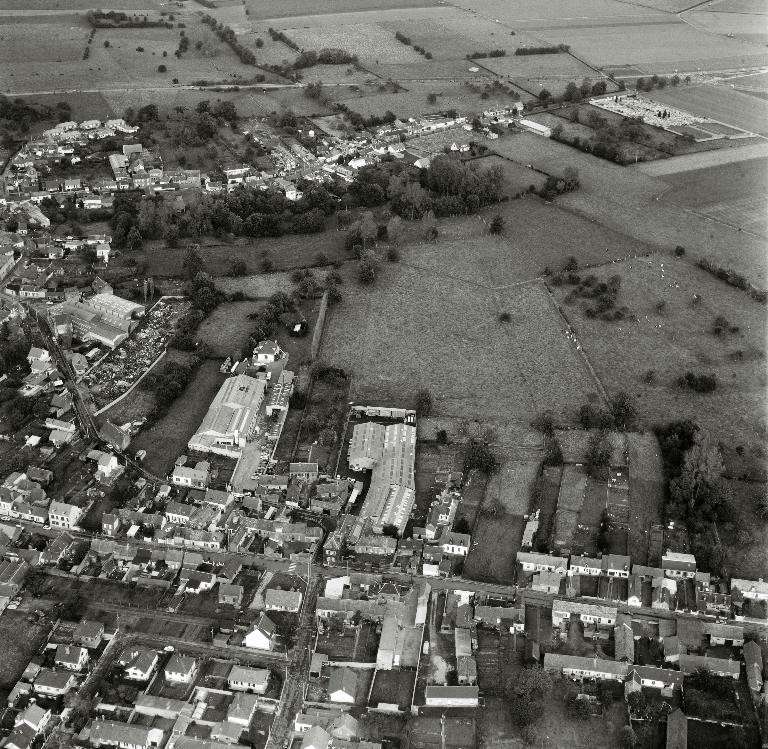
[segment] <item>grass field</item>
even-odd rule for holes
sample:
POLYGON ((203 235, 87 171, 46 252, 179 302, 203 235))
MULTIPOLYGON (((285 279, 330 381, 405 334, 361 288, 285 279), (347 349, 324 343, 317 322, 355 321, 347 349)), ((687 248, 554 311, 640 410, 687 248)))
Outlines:
POLYGON ((516 554, 520 547, 525 522, 522 517, 505 513, 490 515, 480 513, 472 530, 472 547, 464 563, 463 575, 471 579, 509 585, 513 583, 516 564, 516 554))
POLYGON ((642 421, 648 425, 678 419, 692 419, 723 440, 735 439, 747 444, 759 440, 765 429, 765 360, 762 352, 766 336, 765 309, 746 295, 684 261, 657 257, 612 264, 594 271, 600 279, 619 274, 622 279, 619 303, 627 306, 634 317, 611 323, 586 318, 579 303, 569 305, 564 302, 569 286, 561 287, 555 291, 593 366, 609 393, 624 390, 636 396, 642 421), (698 373, 715 373, 720 384, 716 394, 705 395, 677 389, 675 379, 688 370, 698 373), (740 329, 738 333, 718 338, 711 333, 713 320, 721 314, 740 329), (654 384, 644 382, 644 373, 654 369, 654 384), (692 307, 694 293, 701 296, 701 304, 692 307), (730 355, 742 351, 742 360, 734 361, 730 355), (656 307, 659 302, 665 303, 662 312, 656 307))
MULTIPOLYGON (((375 288, 362 288, 354 282, 345 287, 345 301, 329 315, 320 358, 353 374, 351 398, 357 402, 371 401, 410 406, 419 388, 430 388, 435 399, 437 414, 490 422, 530 418, 545 408, 568 415, 596 386, 562 329, 560 320, 540 283, 495 289, 484 284, 502 279, 462 280, 451 266, 460 260, 457 251, 467 257, 467 243, 445 246, 442 258, 434 257, 432 267, 410 266, 409 258, 419 259, 420 247, 408 248, 403 264, 383 266, 375 288), (501 311, 509 312, 510 323, 497 321, 501 311), (436 341, 434 330, 442 332, 436 341)), ((484 262, 480 251, 473 260, 479 268, 484 262)))
POLYGON ((188 440, 195 432, 207 410, 213 397, 226 377, 219 372, 220 360, 206 360, 198 368, 191 382, 179 397, 173 402, 165 415, 153 425, 142 430, 131 442, 131 451, 147 450, 145 464, 148 470, 158 475, 163 476, 170 472, 177 457, 186 452, 188 440))
POLYGON ((253 302, 230 302, 218 306, 203 322, 198 330, 198 339, 209 347, 212 356, 224 358, 229 356, 234 357, 232 361, 241 359, 253 327, 253 322, 248 319, 249 315, 257 310, 261 306, 253 302))

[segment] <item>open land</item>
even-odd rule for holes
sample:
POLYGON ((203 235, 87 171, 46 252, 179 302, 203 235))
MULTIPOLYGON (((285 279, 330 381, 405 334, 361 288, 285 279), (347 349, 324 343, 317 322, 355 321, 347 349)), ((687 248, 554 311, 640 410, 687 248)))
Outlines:
POLYGON ((643 421, 648 426, 675 418, 689 418, 725 438, 755 441, 764 433, 766 370, 762 349, 766 336, 765 308, 739 290, 729 286, 686 261, 660 257, 652 257, 625 261, 594 270, 595 275, 602 280, 614 275, 622 277, 618 303, 629 308, 629 318, 615 322, 586 318, 580 301, 566 302, 570 286, 555 289, 555 296, 561 304, 599 377, 609 392, 628 391, 636 397, 643 421), (716 396, 694 393, 677 388, 674 381, 687 371, 716 374, 719 384, 716 396), (739 331, 721 338, 712 333, 713 322, 718 315, 725 316, 739 331), (653 383, 648 385, 643 376, 650 370, 654 371, 653 383), (701 297, 700 305, 692 303, 695 293, 701 297))

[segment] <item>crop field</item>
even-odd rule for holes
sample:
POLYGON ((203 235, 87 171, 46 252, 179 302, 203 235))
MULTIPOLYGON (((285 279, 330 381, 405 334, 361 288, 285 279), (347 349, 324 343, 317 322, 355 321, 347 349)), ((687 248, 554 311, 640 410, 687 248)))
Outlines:
MULTIPOLYGON (((343 309, 329 313, 320 358, 352 373, 352 400, 410 405, 418 389, 429 388, 435 399, 435 410, 438 415, 489 421, 528 420, 546 407, 568 417, 596 386, 565 332, 544 288, 536 283, 495 290, 475 280, 467 281, 452 273, 451 263, 456 251, 471 257, 471 247, 465 242, 445 248, 446 253, 434 268, 411 266, 407 260, 398 265, 382 266, 376 286, 365 290, 354 282, 345 287, 343 309), (501 311, 509 312, 510 323, 497 320, 501 311), (436 340, 434 330, 442 331, 436 340)), ((418 254, 420 247, 406 249, 408 258, 418 254)), ((476 268, 483 264, 479 252, 475 258, 476 268)))
MULTIPOLYGON (((425 0, 332 0, 325 0, 311 4, 313 12, 319 15, 325 14, 332 15, 353 12, 404 10, 411 11, 426 7, 437 5, 437 1, 425 0)), ((283 0, 278 4, 265 3, 260 0, 246 0, 246 6, 249 17, 256 19, 279 19, 298 16, 305 16, 308 8, 305 0, 283 0)))
POLYGON ((653 92, 653 98, 659 102, 725 123, 753 133, 768 135, 768 102, 724 86, 707 84, 685 86, 653 92))
POLYGON ((664 193, 663 200, 724 223, 764 236, 768 235, 768 219, 765 208, 768 201, 768 185, 765 178, 768 158, 740 162, 665 176, 663 180, 670 185, 670 191, 664 193))
POLYGON ((594 223, 596 231, 612 231, 629 241, 642 242, 650 250, 669 252, 678 244, 684 245, 687 252, 695 257, 717 257, 718 264, 734 269, 762 288, 768 267, 763 240, 724 224, 701 220, 700 216, 655 199, 667 189, 666 183, 643 173, 645 169, 652 171, 657 167, 674 169, 676 162, 685 160, 689 163, 720 163, 736 156, 742 147, 682 156, 632 168, 621 167, 557 142, 531 134, 520 134, 494 141, 494 150, 516 160, 553 173, 570 164, 579 171, 581 189, 556 198, 557 204, 580 215, 585 223, 594 223))
POLYGON ((692 419, 724 440, 737 439, 749 443, 758 441, 765 428, 765 406, 766 366, 762 350, 767 336, 764 308, 745 294, 684 261, 661 257, 652 257, 612 264, 593 271, 601 281, 618 274, 622 279, 618 304, 627 306, 634 318, 611 323, 585 317, 580 303, 568 304, 563 301, 570 287, 559 287, 555 292, 597 374, 610 394, 623 389, 635 395, 642 422, 648 426, 676 419, 692 419), (687 371, 716 375, 719 384, 716 395, 699 394, 677 388, 674 381, 687 371), (710 331, 717 315, 723 315, 739 331, 718 337, 710 331), (692 305, 694 293, 701 297, 700 304, 692 305), (651 369, 653 374, 651 385, 646 375, 651 369))
POLYGON ((147 450, 146 465, 148 470, 160 476, 164 476, 172 470, 175 459, 181 454, 186 452, 188 440, 195 432, 207 410, 210 403, 225 378, 219 371, 221 362, 216 360, 207 360, 200 365, 189 385, 171 405, 166 414, 154 424, 142 430, 131 442, 131 451, 147 450))

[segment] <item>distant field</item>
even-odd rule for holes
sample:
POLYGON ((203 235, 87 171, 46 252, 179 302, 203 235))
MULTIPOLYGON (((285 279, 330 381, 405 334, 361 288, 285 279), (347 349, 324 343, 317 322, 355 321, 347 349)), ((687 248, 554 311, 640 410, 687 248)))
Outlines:
POLYGON ((768 157, 665 176, 664 180, 672 188, 662 196, 664 201, 687 208, 708 217, 746 230, 765 235, 768 231, 768 216, 765 209, 768 204, 768 184, 766 177, 768 166, 768 157))
POLYGON ((763 135, 768 135, 768 102, 724 86, 704 84, 693 86, 685 86, 653 92, 653 99, 695 114, 708 117, 745 130, 763 135))
POLYGON ((759 440, 765 428, 766 398, 766 362, 762 352, 766 338, 765 308, 740 291, 729 286, 685 261, 657 257, 612 264, 593 271, 601 280, 615 274, 622 277, 618 303, 627 306, 635 318, 611 323, 585 317, 580 302, 569 304, 564 301, 570 287, 564 286, 554 291, 577 334, 592 365, 609 393, 625 390, 636 396, 642 422, 647 426, 676 419, 692 419, 723 440, 738 440, 748 444, 759 440), (681 390, 675 386, 675 380, 687 371, 703 374, 715 374, 719 383, 716 393, 707 395, 681 390), (718 314, 740 329, 737 333, 718 338, 710 330, 718 314), (648 385, 643 376, 651 369, 654 373, 653 383, 648 385), (695 293, 701 296, 701 303, 694 307, 691 302, 695 293), (661 301, 666 304, 660 313, 655 306, 661 301), (732 358, 733 352, 742 352, 738 361, 732 358))
MULTIPOLYGON (((0 0, 0 11, 18 11, 25 12, 58 10, 65 11, 89 10, 95 7, 93 0, 0 0)), ((115 10, 138 10, 157 11, 165 4, 157 0, 110 0, 108 7, 115 10)))
MULTIPOLYGON (((400 9, 410 11, 425 7, 433 6, 439 3, 428 0, 332 0, 321 0, 312 4, 311 11, 317 15, 362 11, 374 11, 400 9)), ((276 19, 306 15, 308 8, 305 0, 266 0, 246 0, 246 7, 248 11, 249 17, 256 19, 276 19)))

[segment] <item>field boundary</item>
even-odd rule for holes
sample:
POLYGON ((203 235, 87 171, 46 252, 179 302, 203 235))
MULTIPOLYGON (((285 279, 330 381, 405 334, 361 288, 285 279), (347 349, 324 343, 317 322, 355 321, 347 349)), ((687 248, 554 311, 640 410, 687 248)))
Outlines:
POLYGON ((550 289, 546 282, 541 279, 541 282, 546 292, 546 295, 560 319, 566 327, 567 333, 573 337, 576 347, 593 379, 596 384, 604 405, 608 405, 608 395, 602 383, 591 364, 583 345, 579 339, 567 318, 554 298, 550 289))

